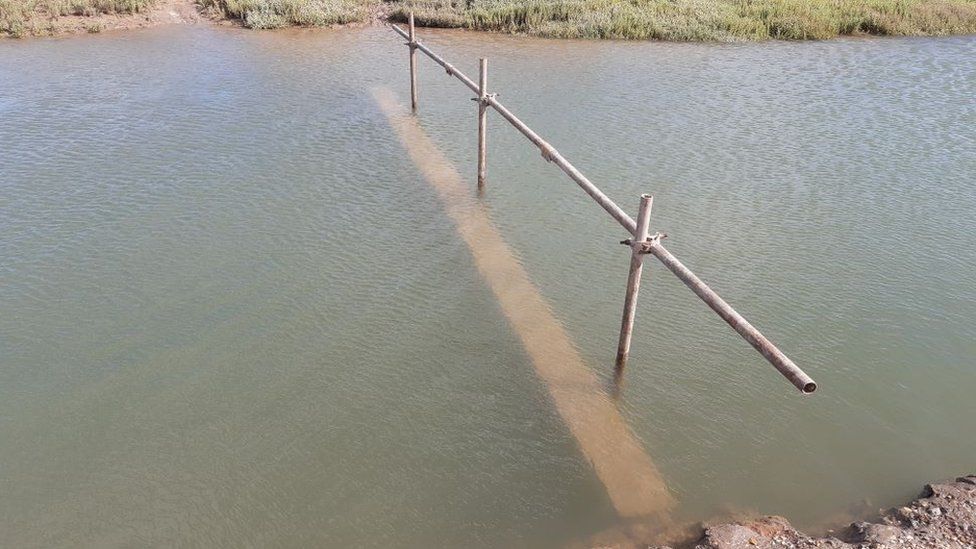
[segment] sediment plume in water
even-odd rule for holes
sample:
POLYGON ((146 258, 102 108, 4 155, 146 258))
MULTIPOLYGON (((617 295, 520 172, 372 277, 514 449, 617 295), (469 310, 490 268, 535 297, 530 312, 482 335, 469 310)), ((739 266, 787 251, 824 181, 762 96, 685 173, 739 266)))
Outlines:
POLYGON ((664 522, 674 502, 658 470, 641 444, 635 437, 594 373, 586 366, 567 334, 479 202, 473 198, 474 189, 465 184, 460 174, 426 134, 414 117, 410 116, 388 88, 373 89, 374 97, 423 177, 436 191, 444 208, 471 252, 478 270, 490 287, 502 310, 530 357, 536 372, 547 388, 559 414, 575 438, 581 451, 591 464, 605 487, 617 512, 624 517, 654 516, 664 522))

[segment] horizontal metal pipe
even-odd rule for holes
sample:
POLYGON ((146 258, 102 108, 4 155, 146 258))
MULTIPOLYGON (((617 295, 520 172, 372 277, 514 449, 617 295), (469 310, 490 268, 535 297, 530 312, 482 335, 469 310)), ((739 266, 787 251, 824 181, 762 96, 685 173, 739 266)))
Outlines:
POLYGON ((818 388, 816 383, 761 333, 659 243, 655 241, 649 247, 649 252, 656 257, 738 333, 758 351, 784 376, 803 393, 812 393, 818 388))
MULTIPOLYGON (((631 217, 590 181, 555 149, 518 118, 494 97, 490 96, 486 102, 535 145, 539 148, 545 158, 554 163, 571 178, 627 231, 633 236, 636 232, 636 223, 631 217)), ((417 42, 416 47, 447 70, 449 74, 457 78, 475 93, 479 92, 478 85, 465 75, 421 43, 417 42)), ((409 40, 409 34, 395 25, 390 26, 402 36, 409 40)))
POLYGON ((408 40, 410 39, 409 34, 394 24, 390 24, 390 27, 399 34, 408 40))
MULTIPOLYGON (((817 388, 817 384, 770 341, 659 243, 655 240, 647 250, 656 257, 738 333, 758 351, 783 375, 803 393, 813 393, 817 388)), ((637 237, 637 223, 547 142, 517 117, 492 95, 485 101, 539 149, 545 158, 554 163, 571 178, 627 231, 637 237)), ((395 25, 390 25, 392 29, 412 43, 418 49, 444 68, 448 74, 457 78, 473 92, 480 94, 478 85, 448 62, 421 43, 412 40, 407 32, 395 25)))
MULTIPOLYGON (((413 43, 416 48, 424 53, 433 60, 444 68, 449 74, 457 78, 470 89, 477 94, 479 89, 476 83, 441 57, 433 52, 419 41, 413 43)), ((391 25, 391 28, 409 41, 410 38, 407 32, 395 25, 391 25)))
POLYGON ((636 224, 634 220, 589 180, 554 148, 544 140, 493 97, 489 97, 488 104, 493 108, 540 149, 544 157, 554 163, 571 178, 606 211, 629 233, 636 236, 636 224))

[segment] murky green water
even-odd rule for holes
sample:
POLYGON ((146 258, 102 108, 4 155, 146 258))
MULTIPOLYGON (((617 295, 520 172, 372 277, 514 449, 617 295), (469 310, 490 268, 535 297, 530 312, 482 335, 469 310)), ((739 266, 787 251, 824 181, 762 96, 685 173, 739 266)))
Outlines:
MULTIPOLYGON (((0 44, 0 546, 561 546, 619 526, 608 498, 554 409, 466 249, 368 93, 373 86, 390 85, 406 100, 406 56, 401 39, 382 29, 270 33, 177 26, 136 33, 0 44)), ((738 45, 554 42, 427 31, 426 42, 472 74, 479 54, 491 59, 491 82, 504 101, 625 207, 634 211, 641 191, 656 195, 652 229, 670 233, 668 247, 820 382, 820 392, 804 399, 665 269, 653 263, 644 287, 622 408, 679 500, 678 520, 700 520, 732 508, 780 513, 807 527, 837 520, 840 514, 898 504, 926 482, 975 470, 976 368, 976 187, 976 38, 876 40, 738 45)), ((498 117, 491 121, 487 207, 592 368, 609 380, 628 260, 620 229, 498 117)), ((475 107, 463 86, 422 61, 422 124, 459 167, 474 175, 475 107)))

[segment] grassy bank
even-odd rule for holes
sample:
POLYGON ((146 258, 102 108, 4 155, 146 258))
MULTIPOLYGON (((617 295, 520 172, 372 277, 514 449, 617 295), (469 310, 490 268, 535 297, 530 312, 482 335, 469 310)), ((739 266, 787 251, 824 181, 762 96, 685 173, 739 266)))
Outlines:
MULTIPOLYGON (((782 39, 825 39, 841 35, 864 34, 893 36, 967 34, 976 33, 976 0, 179 0, 196 4, 210 14, 238 21, 246 27, 262 29, 292 26, 323 26, 361 22, 384 17, 403 22, 412 9, 420 25, 525 34, 558 38, 601 38, 684 41, 712 41, 782 39)), ((136 14, 163 0, 0 0, 0 33, 14 36, 55 33, 54 20, 65 15, 136 14), (53 30, 45 32, 45 24, 53 30)))
POLYGON ((773 38, 795 40, 832 38, 840 35, 863 34, 895 36, 908 35, 939 35, 976 33, 976 0, 454 0, 406 0, 395 3, 391 19, 403 21, 410 10, 414 10, 419 25, 519 33, 560 38, 609 38, 647 40, 694 41, 761 40, 773 38))
POLYGON ((378 7, 380 0, 198 0, 204 8, 213 10, 229 18, 239 20, 245 27, 260 29, 279 28, 289 26, 324 26, 367 21, 378 7))
POLYGON ((684 41, 710 41, 784 39, 823 39, 850 34, 897 35, 940 35, 976 33, 976 0, 384 0, 200 0, 204 5, 253 28, 272 28, 295 25, 316 26, 364 21, 380 12, 386 12, 391 20, 403 22, 412 9, 420 26, 455 28, 525 34, 557 38, 601 38, 684 41))
MULTIPOLYGON (((55 21, 59 18, 67 16, 95 16, 109 14, 129 15, 144 12, 152 6, 156 0, 0 0, 0 35, 6 34, 12 36, 55 34, 59 31, 55 21)), ((93 21, 90 29, 93 33, 98 30, 97 23, 93 21)))

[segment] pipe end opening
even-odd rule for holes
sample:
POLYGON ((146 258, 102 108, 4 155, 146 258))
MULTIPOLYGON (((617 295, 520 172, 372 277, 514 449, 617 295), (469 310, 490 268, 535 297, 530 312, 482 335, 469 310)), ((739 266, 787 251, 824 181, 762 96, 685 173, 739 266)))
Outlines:
POLYGON ((816 383, 811 381, 807 383, 803 386, 802 391, 805 394, 810 394, 816 391, 818 387, 816 383))

